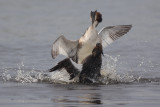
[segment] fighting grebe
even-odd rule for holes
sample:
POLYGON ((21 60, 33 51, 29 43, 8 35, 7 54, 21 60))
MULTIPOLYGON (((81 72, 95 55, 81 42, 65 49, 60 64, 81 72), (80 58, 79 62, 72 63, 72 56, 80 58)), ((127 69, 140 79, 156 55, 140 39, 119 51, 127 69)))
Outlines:
POLYGON ((100 72, 102 63, 102 59, 101 54, 103 54, 102 45, 99 43, 97 43, 95 47, 92 51, 92 54, 86 57, 83 61, 82 69, 80 69, 76 67, 74 62, 71 60, 73 59, 67 58, 61 61, 55 66, 48 71, 50 72, 54 72, 52 71, 60 70, 64 68, 69 74, 70 76, 70 80, 77 76, 78 74, 79 78, 79 82, 82 83, 86 83, 88 84, 96 82, 101 76, 100 72))
POLYGON ((131 29, 132 25, 123 25, 111 26, 105 27, 98 33, 96 29, 97 25, 102 21, 102 16, 100 12, 95 11, 93 12, 91 11, 90 17, 91 15, 92 22, 91 26, 87 29, 83 36, 78 40, 74 41, 66 39, 63 35, 56 39, 53 45, 51 53, 53 58, 60 54, 64 55, 70 58, 74 61, 79 64, 82 64, 82 62, 87 56, 91 54, 93 49, 97 43, 101 43, 104 49, 106 47, 114 41, 116 40, 125 34, 131 29))

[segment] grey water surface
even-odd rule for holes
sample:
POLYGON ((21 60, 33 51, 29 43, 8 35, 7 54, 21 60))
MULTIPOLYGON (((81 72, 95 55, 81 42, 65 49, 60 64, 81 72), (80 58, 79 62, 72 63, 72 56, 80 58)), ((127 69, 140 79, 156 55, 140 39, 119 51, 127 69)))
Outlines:
POLYGON ((78 107, 95 107, 155 107, 160 107, 160 11, 160 0, 78 0, 10 0, 0 0, 0 107, 78 107), (109 58, 103 57, 103 62, 104 68, 107 67, 111 74, 112 79, 117 79, 120 81, 104 85, 96 84, 98 85, 85 85, 73 83, 69 83, 67 75, 64 73, 58 72, 54 74, 47 73, 47 70, 56 64, 56 63, 64 58, 64 56, 59 56, 55 59, 51 59, 51 54, 52 43, 62 34, 67 38, 71 40, 76 40, 80 38, 91 24, 90 17, 90 11, 96 10, 96 9, 102 13, 103 21, 98 26, 97 30, 107 26, 128 24, 132 24, 133 28, 124 36, 103 50, 108 57, 109 58), (66 83, 55 82, 56 79, 67 81, 66 83))

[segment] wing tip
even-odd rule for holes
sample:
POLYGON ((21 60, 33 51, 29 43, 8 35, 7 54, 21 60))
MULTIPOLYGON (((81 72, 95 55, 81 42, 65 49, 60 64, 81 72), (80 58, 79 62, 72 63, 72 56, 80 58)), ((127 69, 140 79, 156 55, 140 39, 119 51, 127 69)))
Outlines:
POLYGON ((126 34, 131 30, 132 26, 131 24, 129 25, 118 25, 122 28, 121 29, 119 32, 121 36, 125 35, 126 34))
POLYGON ((128 25, 124 25, 126 26, 126 33, 127 33, 131 30, 132 26, 132 24, 128 25))
POLYGON ((129 31, 132 27, 132 24, 128 24, 130 25, 122 25, 124 28, 128 28, 129 31))

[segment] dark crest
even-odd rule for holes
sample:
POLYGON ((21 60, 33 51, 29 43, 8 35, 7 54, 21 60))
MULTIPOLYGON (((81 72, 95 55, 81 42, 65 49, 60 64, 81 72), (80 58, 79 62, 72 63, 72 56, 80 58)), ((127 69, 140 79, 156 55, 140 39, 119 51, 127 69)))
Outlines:
POLYGON ((91 14, 92 24, 93 24, 95 20, 99 22, 99 23, 102 22, 102 15, 99 11, 98 13, 97 10, 95 11, 91 11, 91 12, 90 16, 91 14))

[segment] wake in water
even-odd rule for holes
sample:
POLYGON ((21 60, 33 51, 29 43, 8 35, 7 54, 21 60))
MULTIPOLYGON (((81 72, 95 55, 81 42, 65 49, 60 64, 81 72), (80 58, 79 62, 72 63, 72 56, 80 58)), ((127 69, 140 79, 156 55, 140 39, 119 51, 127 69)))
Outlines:
MULTIPOLYGON (((1 74, 0 76, 1 80, 6 81, 16 82, 25 83, 57 83, 64 84, 77 83, 78 79, 77 81, 78 78, 72 79, 74 80, 69 80, 69 75, 63 68, 61 71, 57 71, 50 73, 46 71, 42 71, 33 69, 26 69, 22 60, 21 64, 18 64, 18 68, 9 68, 3 69, 1 74)), ((103 59, 101 74, 102 74, 102 78, 100 78, 99 84, 109 84, 126 83, 144 82, 155 82, 160 81, 160 79, 158 78, 147 78, 135 77, 131 75, 125 74, 121 75, 123 74, 119 75, 116 69, 116 66, 118 59, 117 57, 113 58, 113 57, 106 54, 105 55, 103 59)))

